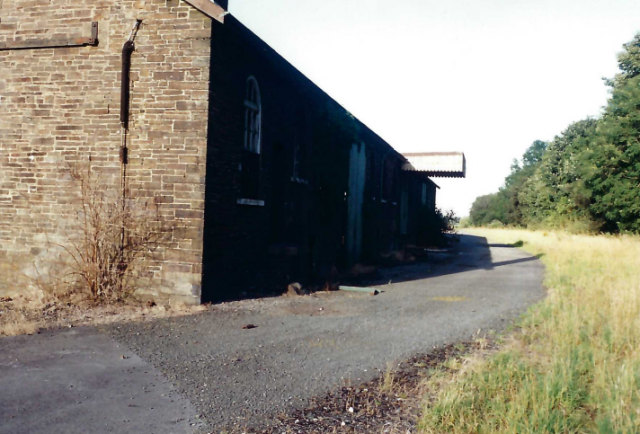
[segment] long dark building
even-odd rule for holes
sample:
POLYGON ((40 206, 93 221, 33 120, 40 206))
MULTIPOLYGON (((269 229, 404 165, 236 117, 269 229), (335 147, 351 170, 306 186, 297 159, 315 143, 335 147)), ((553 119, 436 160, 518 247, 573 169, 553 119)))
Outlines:
MULTIPOLYGON (((177 299, 190 303, 236 297, 242 292, 286 287, 289 282, 323 282, 359 263, 377 264, 394 253, 421 242, 421 225, 434 209, 437 186, 427 177, 435 173, 412 164, 412 156, 403 156, 341 106, 226 11, 226 1, 194 0, 100 0, 52 0, 48 3, 16 0, 2 4, 0 32, 0 88, 3 94, 0 106, 1 157, 0 166, 0 255, 6 259, 1 268, 0 295, 15 292, 20 276, 31 275, 56 255, 41 235, 45 225, 49 234, 64 239, 70 229, 67 217, 74 214, 61 163, 88 161, 112 179, 105 187, 150 200, 181 227, 169 244, 158 250, 155 261, 140 264, 140 296, 177 299)), ((464 155, 461 166, 454 176, 464 176, 464 155)))

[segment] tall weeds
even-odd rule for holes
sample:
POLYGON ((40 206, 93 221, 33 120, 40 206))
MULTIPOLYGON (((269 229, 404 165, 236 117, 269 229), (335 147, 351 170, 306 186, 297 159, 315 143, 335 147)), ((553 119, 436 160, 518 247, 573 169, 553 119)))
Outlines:
POLYGON ((154 253, 160 248, 169 244, 176 227, 163 217, 157 204, 145 198, 126 197, 117 188, 109 187, 100 176, 96 175, 90 165, 82 166, 72 166, 69 170, 71 185, 75 198, 69 206, 72 211, 61 234, 57 233, 55 237, 47 236, 48 246, 61 252, 55 265, 47 267, 47 274, 38 274, 38 284, 45 292, 58 294, 80 292, 86 294, 94 301, 113 301, 125 299, 136 289, 133 283, 136 277, 134 265, 143 260, 154 259, 154 253))
POLYGON ((423 433, 573 433, 577 432, 622 433, 640 432, 640 239, 633 237, 592 236, 510 230, 474 230, 472 234, 485 236, 492 241, 513 243, 522 239, 525 249, 533 253, 544 253, 548 298, 534 307, 523 317, 519 326, 499 352, 483 360, 468 363, 455 373, 430 380, 432 395, 426 404, 420 427, 423 433))

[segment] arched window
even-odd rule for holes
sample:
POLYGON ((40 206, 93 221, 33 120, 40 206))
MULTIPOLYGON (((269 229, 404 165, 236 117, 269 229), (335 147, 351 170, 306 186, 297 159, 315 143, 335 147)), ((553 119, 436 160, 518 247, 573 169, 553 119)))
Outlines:
POLYGON ((249 77, 247 81, 246 90, 246 95, 244 103, 245 109, 245 127, 244 148, 259 155, 261 151, 261 102, 260 93, 257 81, 254 77, 249 77))
POLYGON ((256 205, 263 205, 263 201, 260 200, 261 155, 261 122, 262 118, 261 103, 261 98, 257 80, 252 76, 247 79, 244 103, 245 126, 244 133, 244 148, 242 153, 241 172, 241 198, 238 203, 256 205))

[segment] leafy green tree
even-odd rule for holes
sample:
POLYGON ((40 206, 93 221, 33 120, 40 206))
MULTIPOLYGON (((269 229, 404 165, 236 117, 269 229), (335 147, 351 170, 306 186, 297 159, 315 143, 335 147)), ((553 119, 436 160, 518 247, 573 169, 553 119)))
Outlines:
POLYGON ((538 166, 540 165, 548 145, 545 141, 536 140, 532 144, 525 152, 522 159, 522 168, 515 159, 511 167, 511 173, 505 180, 505 185, 499 192, 505 197, 506 205, 506 218, 505 223, 516 226, 523 226, 525 223, 525 217, 520 199, 520 195, 529 179, 533 176, 538 166))
POLYGON ((596 141, 586 152, 585 159, 589 164, 586 171, 585 185, 592 191, 592 201, 590 210, 594 217, 604 220, 605 224, 604 229, 608 231, 640 231, 640 75, 627 80, 622 84, 616 84, 612 91, 612 95, 604 114, 597 127, 596 141))
POLYGON ((470 214, 471 223, 477 225, 487 225, 496 220, 509 225, 567 227, 571 226, 591 230, 640 232, 640 33, 633 40, 623 46, 623 51, 618 57, 620 72, 613 78, 605 81, 611 88, 611 95, 601 119, 587 119, 572 124, 549 144, 542 141, 535 141, 522 156, 522 165, 515 160, 502 188, 497 193, 480 197, 474 202, 470 214))
POLYGON ((475 226, 485 226, 496 220, 504 223, 506 219, 506 205, 505 198, 498 193, 494 193, 476 198, 471 208, 469 218, 471 224, 475 226))
POLYGON ((485 226, 497 220, 504 224, 515 226, 522 226, 524 221, 519 195, 526 182, 534 173, 541 162, 547 146, 546 142, 536 140, 524 153, 521 166, 518 160, 514 158, 511 168, 511 173, 506 177, 504 186, 497 193, 483 196, 476 199, 470 211, 470 222, 474 225, 485 226))
POLYGON ((613 79, 605 79, 606 84, 614 88, 618 88, 624 86, 628 80, 639 75, 640 75, 640 33, 638 33, 633 40, 623 45, 623 51, 618 56, 618 63, 620 71, 613 79))
POLYGON ((524 224, 529 225, 564 226, 566 222, 584 221, 592 221, 588 210, 590 203, 591 193, 589 189, 585 187, 583 178, 584 168, 584 152, 594 138, 596 126, 596 121, 592 119, 587 119, 571 125, 550 143, 534 173, 527 181, 519 194, 519 198, 524 216, 524 224))
POLYGON ((535 140, 532 144, 525 152, 522 159, 524 169, 538 165, 542 161, 543 157, 546 152, 549 143, 539 140, 535 140))

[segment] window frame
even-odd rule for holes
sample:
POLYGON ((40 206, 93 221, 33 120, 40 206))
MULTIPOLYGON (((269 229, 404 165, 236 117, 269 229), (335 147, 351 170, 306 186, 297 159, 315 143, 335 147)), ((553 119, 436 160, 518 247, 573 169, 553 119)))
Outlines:
POLYGON ((241 173, 240 188, 240 196, 236 201, 237 205, 264 206, 264 201, 261 196, 261 174, 262 130, 262 108, 260 87, 255 76, 251 75, 246 80, 244 103, 244 141, 242 151, 242 160, 239 168, 241 173))
POLYGON ((244 149, 257 154, 261 154, 262 119, 262 113, 261 94, 257 79, 253 76, 249 76, 246 82, 246 89, 244 103, 244 113, 245 117, 244 134, 244 149))

